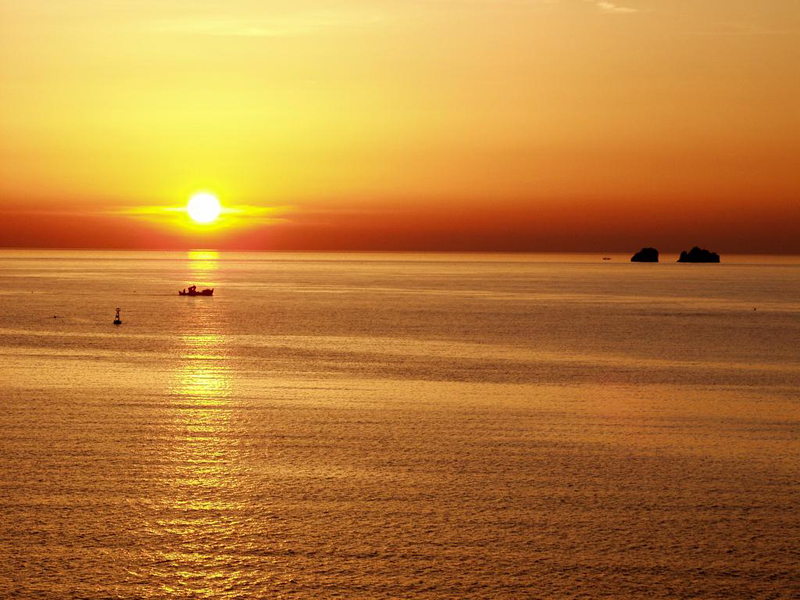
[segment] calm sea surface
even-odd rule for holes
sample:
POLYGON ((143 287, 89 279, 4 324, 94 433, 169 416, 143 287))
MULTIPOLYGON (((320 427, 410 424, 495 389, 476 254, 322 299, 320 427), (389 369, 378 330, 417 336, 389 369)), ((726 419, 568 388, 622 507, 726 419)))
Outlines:
POLYGON ((0 597, 5 598, 669 598, 797 598, 800 591, 800 259, 724 256, 720 265, 630 264, 626 257, 517 255, 119 253, 0 250, 0 597), (175 292, 192 283, 216 288, 213 298, 179 298, 175 292), (122 308, 123 326, 111 325, 116 307, 122 308))

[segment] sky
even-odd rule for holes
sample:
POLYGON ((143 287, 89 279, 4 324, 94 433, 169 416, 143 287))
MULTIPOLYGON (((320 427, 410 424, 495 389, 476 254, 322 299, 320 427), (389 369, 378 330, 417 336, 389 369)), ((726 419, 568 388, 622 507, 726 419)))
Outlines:
POLYGON ((223 0, 0 0, 0 247, 211 248, 271 250, 632 251, 647 245, 672 253, 698 244, 722 252, 800 253, 800 1, 787 0, 223 0), (181 209, 194 191, 214 192, 228 210, 214 227, 190 226, 181 209))

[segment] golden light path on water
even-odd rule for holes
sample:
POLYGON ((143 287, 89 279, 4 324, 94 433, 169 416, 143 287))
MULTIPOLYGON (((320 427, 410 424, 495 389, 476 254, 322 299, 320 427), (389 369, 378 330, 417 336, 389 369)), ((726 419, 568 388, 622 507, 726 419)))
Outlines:
POLYGON ((230 381, 228 375, 228 368, 224 356, 220 355, 219 348, 223 345, 225 340, 224 336, 215 334, 199 334, 197 335, 184 335, 182 339, 185 346, 185 352, 182 356, 183 365, 178 370, 176 376, 176 386, 172 392, 184 399, 190 400, 193 405, 223 406, 225 401, 230 395, 230 381))
POLYGON ((224 351, 225 337, 217 334, 198 333, 183 335, 181 340, 183 347, 180 364, 175 373, 172 394, 176 419, 172 426, 176 436, 169 450, 174 471, 168 485, 172 488, 171 507, 166 513, 171 516, 159 524, 168 535, 174 536, 180 549, 164 553, 160 559, 172 568, 165 572, 163 590, 170 595, 189 591, 202 597, 213 597, 218 585, 228 580, 230 574, 220 567, 218 552, 212 545, 213 540, 227 539, 233 533, 229 515, 242 509, 241 503, 237 502, 236 451, 231 432, 231 379, 224 351))
POLYGON ((219 252, 211 250, 194 250, 187 253, 188 257, 190 278, 205 285, 214 285, 207 280, 212 279, 218 268, 219 252))
MULTIPOLYGON (((211 297, 186 305, 184 319, 185 331, 180 338, 180 358, 174 375, 171 393, 174 419, 172 426, 174 437, 167 446, 172 472, 167 482, 167 517, 158 526, 177 543, 167 544, 171 551, 162 553, 160 560, 163 567, 162 590, 168 595, 190 593, 196 597, 215 597, 222 590, 236 584, 236 575, 217 545, 222 540, 232 540, 236 535, 239 515, 243 511, 237 467, 236 433, 232 429, 232 380, 227 351, 227 337, 219 332, 225 320, 211 297)), ((200 285, 214 285, 213 279, 218 267, 218 253, 211 251, 194 251, 189 253, 190 279, 200 285)))

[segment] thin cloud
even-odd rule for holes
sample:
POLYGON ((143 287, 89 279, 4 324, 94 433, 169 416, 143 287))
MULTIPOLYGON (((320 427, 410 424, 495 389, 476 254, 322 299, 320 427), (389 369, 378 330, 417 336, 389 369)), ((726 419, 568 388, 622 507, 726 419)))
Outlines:
MULTIPOLYGON (((294 207, 289 205, 277 206, 268 206, 238 205, 223 207, 219 219, 211 225, 215 228, 238 226, 256 226, 289 221, 286 215, 293 211, 294 207)), ((193 225, 188 220, 186 206, 155 206, 151 205, 104 211, 106 214, 132 217, 159 224, 176 224, 180 226, 193 225)))
POLYGON ((585 1, 590 2, 596 6, 601 12, 608 14, 628 14, 639 13, 638 9, 618 5, 607 1, 587 0, 585 1))

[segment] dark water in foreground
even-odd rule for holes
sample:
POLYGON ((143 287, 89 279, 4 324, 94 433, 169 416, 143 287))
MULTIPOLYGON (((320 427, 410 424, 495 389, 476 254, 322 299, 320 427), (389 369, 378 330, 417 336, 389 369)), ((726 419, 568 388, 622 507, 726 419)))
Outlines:
POLYGON ((800 262, 766 257, 719 265, 639 265, 579 256, 180 254, 1 251, 0 256, 0 597, 30 598, 714 598, 797 598, 800 556, 800 262), (192 282, 217 288, 214 298, 178 298, 176 291, 192 282), (122 307, 123 326, 111 326, 115 307, 122 307))

